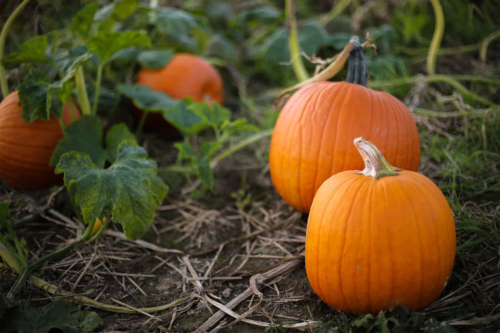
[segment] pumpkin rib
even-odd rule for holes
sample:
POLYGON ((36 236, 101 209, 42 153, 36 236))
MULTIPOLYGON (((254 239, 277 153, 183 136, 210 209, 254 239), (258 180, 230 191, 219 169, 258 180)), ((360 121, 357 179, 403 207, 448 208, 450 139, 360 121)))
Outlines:
MULTIPOLYGON (((384 106, 387 111, 388 119, 390 122, 394 122, 396 124, 395 129, 396 133, 394 133, 396 143, 394 147, 394 145, 389 145, 391 149, 395 147, 394 151, 389 152, 388 150, 385 155, 392 155, 395 159, 392 161, 393 165, 397 167, 401 165, 399 162, 400 149, 401 145, 400 132, 399 130, 401 125, 398 118, 397 111, 395 111, 389 99, 385 98, 387 99, 383 99, 384 106)), ((389 138, 389 132, 388 135, 389 138)))
MULTIPOLYGON (((434 215, 436 210, 430 210, 432 213, 436 222, 445 221, 445 223, 441 223, 438 225, 434 224, 435 242, 438 244, 437 249, 439 252, 439 257, 437 265, 441 271, 438 278, 446 280, 449 276, 453 267, 453 259, 451 262, 451 266, 443 267, 443 251, 442 247, 444 246, 446 253, 449 248, 455 249, 456 244, 451 244, 447 242, 441 245, 439 234, 436 229, 439 226, 448 229, 448 219, 442 219, 434 215)), ((448 203, 444 197, 439 198, 435 195, 438 193, 432 189, 438 188, 434 183, 418 174, 414 174, 412 178, 413 181, 420 184, 420 188, 425 192, 423 198, 429 208, 436 207, 440 207, 436 204, 448 205, 448 203)), ((434 299, 442 292, 442 287, 440 290, 436 290, 434 294, 430 296, 434 299)), ((452 250, 453 253, 448 253, 445 255, 454 258, 455 254, 452 250)), ((446 231, 447 240, 449 240, 448 233, 446 231)), ((452 215, 451 218, 453 220, 452 215)))
MULTIPOLYGON (((419 258, 420 268, 417 272, 422 272, 424 268, 423 258, 426 257, 423 253, 422 235, 421 226, 419 222, 415 220, 415 216, 418 215, 417 211, 414 206, 412 198, 410 198, 408 194, 405 190, 405 187, 401 186, 398 181, 394 181, 394 183, 399 189, 401 194, 403 194, 410 209, 412 213, 407 215, 412 217, 412 222, 411 224, 415 226, 416 231, 416 237, 418 240, 418 245, 419 243, 418 250, 414 251, 417 252, 419 258)), ((419 285, 418 300, 416 303, 420 305, 424 296, 424 285, 425 275, 418 273, 420 283, 419 285)), ((405 179, 406 182, 409 179, 405 179)))
MULTIPOLYGON (((295 126, 292 128, 289 127, 285 136, 284 139, 285 144, 289 143, 288 145, 281 154, 281 165, 283 165, 283 161, 285 158, 285 156, 293 156, 291 151, 293 148, 293 143, 291 139, 289 139, 290 135, 293 139, 296 129, 299 127, 305 113, 303 108, 301 112, 294 112, 295 117, 299 118, 299 120, 295 122, 295 126)), ((289 192, 287 191, 294 192, 296 191, 293 187, 298 186, 294 182, 290 181, 285 182, 283 189, 284 193, 289 192)), ((312 100, 315 95, 316 91, 314 91, 303 104, 304 104, 304 108, 307 108, 308 103, 312 100)), ((299 210, 303 211, 305 207, 303 204, 302 199, 299 194, 300 207, 299 210)), ((298 181, 300 182, 300 168, 299 171, 299 177, 298 181)), ((299 169, 301 162, 299 159, 299 169)))
MULTIPOLYGON (((344 298, 345 298, 348 311, 350 312, 354 305, 349 304, 349 298, 345 296, 346 294, 344 287, 345 287, 345 283, 342 283, 343 273, 342 275, 343 268, 342 264, 344 256, 347 239, 347 235, 349 234, 349 225, 353 224, 352 220, 351 222, 353 208, 355 205, 356 199, 361 192, 361 189, 368 183, 362 180, 363 181, 359 181, 360 184, 358 188, 349 190, 355 192, 354 199, 355 200, 351 200, 351 205, 348 211, 343 236, 342 245, 342 249, 340 252, 339 272, 338 272, 340 279, 339 278, 340 284, 340 290, 344 298)), ((359 306, 359 300, 356 295, 356 301, 359 306)), ((357 181, 353 183, 359 183, 357 181)), ((352 281, 354 284, 356 282, 352 281)), ((355 180, 361 179, 361 178, 355 180)), ((353 307, 356 308, 356 306, 353 307)))
MULTIPOLYGON (((329 146, 325 142, 326 139, 328 139, 328 134, 325 139, 325 133, 329 130, 327 127, 332 121, 334 125, 338 123, 339 112, 332 112, 330 111, 328 117, 325 128, 323 132, 322 137, 320 143, 320 148, 322 152, 324 145, 329 146), (330 115, 331 117, 333 113, 335 119, 330 120, 330 115)), ((314 191, 317 192, 324 181, 321 180, 321 176, 319 176, 322 159, 319 158, 320 163, 317 164, 316 169, 316 175, 314 185, 314 191)), ((347 86, 339 83, 334 86, 338 89, 329 93, 331 96, 334 92, 338 95, 342 96, 342 102, 345 98, 345 94, 342 94, 346 87, 347 86)), ((334 152, 330 153, 331 158, 328 158, 328 163, 330 164, 326 170, 330 170, 333 166, 333 156, 334 152)), ((337 97, 330 106, 330 110, 333 109, 335 105, 335 103, 339 103, 337 97)), ((337 133, 337 129, 335 126, 335 133, 337 133)), ((323 164, 325 163, 323 160, 323 164)))
POLYGON ((389 104, 391 110, 394 115, 397 125, 396 127, 398 131, 397 135, 398 139, 397 138, 398 143, 396 151, 396 158, 394 164, 397 167, 404 165, 409 165, 410 155, 406 154, 407 162, 403 161, 404 157, 401 153, 401 151, 406 151, 410 149, 410 144, 408 136, 403 133, 408 130, 409 130, 405 118, 398 109, 398 107, 395 98, 388 98, 384 100, 389 104))
MULTIPOLYGON (((396 275, 397 273, 396 264, 393 256, 397 253, 393 240, 395 238, 391 236, 390 233, 392 230, 388 224, 389 223, 384 223, 386 227, 386 230, 389 236, 386 241, 390 244, 389 247, 391 250, 389 255, 391 264, 391 272, 390 276, 391 278, 390 287, 389 300, 394 299, 395 283, 396 275)), ((387 198, 388 192, 385 181, 381 183, 383 190, 382 190, 384 209, 385 213, 386 221, 389 221, 389 216, 388 212, 389 204, 388 206, 389 201, 387 198)))
MULTIPOLYGON (((425 189, 427 193, 425 193, 425 197, 428 198, 427 203, 430 208, 433 204, 443 200, 435 196, 435 192, 430 189, 435 186, 432 182, 429 183, 426 178, 419 177, 415 177, 414 180, 420 183, 425 189), (429 197, 429 193, 432 197, 431 201, 429 197)), ((447 250, 449 248, 455 248, 456 244, 453 243, 448 236, 448 233, 444 233, 446 234, 445 254, 447 257, 449 254, 447 250)), ((440 254, 439 259, 439 267, 443 267, 442 263, 443 259, 442 249, 440 249, 439 254, 440 254)), ((451 270, 453 266, 450 267, 445 267, 446 271, 444 272, 443 277, 445 275, 449 276, 451 270)), ((439 233, 435 231, 436 235, 436 239, 439 239, 439 233)), ((437 217, 435 217, 436 221, 441 220, 437 217)), ((434 216, 434 211, 432 211, 432 212, 434 216)))
MULTIPOLYGON (((332 196, 328 200, 321 215, 321 221, 317 227, 317 235, 320 235, 328 228, 324 225, 325 221, 326 211, 330 205, 331 202, 336 198, 337 194, 341 193, 345 186, 349 187, 356 181, 354 179, 340 175, 339 177, 341 177, 336 187, 330 190, 332 196)), ((316 248, 318 249, 316 252, 316 257, 315 270, 313 275, 315 278, 315 285, 320 289, 320 293, 322 293, 322 287, 323 281, 320 270, 321 266, 319 263, 323 260, 319 258, 322 257, 320 249, 328 249, 328 246, 321 246, 320 241, 320 237, 317 237, 316 248)), ((340 210, 335 210, 333 217, 337 217, 336 216, 340 210)), ((331 227, 328 231, 330 239, 331 231, 331 227)), ((306 247, 313 242, 306 242, 306 247)), ((348 171, 345 175, 350 174, 348 171)), ((346 303, 345 297, 343 302, 346 303)))
MULTIPOLYGON (((427 198, 424 201, 429 211, 433 218, 433 221, 438 221, 435 215, 431 205, 429 201, 428 202, 428 197, 429 193, 424 193, 430 191, 423 191, 423 189, 427 190, 427 185, 419 181, 418 177, 409 177, 409 181, 417 185, 416 187, 419 191, 423 198, 427 198)), ((441 254, 440 243, 438 239, 438 233, 436 229, 436 224, 433 224, 433 230, 435 242, 437 244, 436 248, 437 252, 437 267, 440 272, 438 276, 445 276, 441 273, 442 271, 442 261, 441 254)))
MULTIPOLYGON (((315 130, 314 126, 315 122, 314 119, 317 114, 320 113, 321 108, 318 108, 319 101, 321 101, 324 94, 329 94, 331 89, 335 89, 336 85, 328 84, 319 85, 319 87, 316 92, 318 96, 314 100, 314 108, 312 113, 309 118, 312 124, 311 133, 311 139, 314 135, 315 130)), ((314 192, 312 193, 307 193, 303 194, 301 190, 305 186, 301 186, 302 182, 302 177, 303 173, 300 172, 304 166, 307 168, 309 163, 305 162, 301 157, 300 159, 299 178, 299 189, 298 193, 300 198, 305 198, 309 201, 308 197, 311 198, 310 201, 307 206, 311 205, 314 197, 315 189, 311 187, 309 192, 314 192)), ((311 148, 312 142, 308 145, 306 141, 301 139, 301 146, 306 144, 305 151, 311 148)), ((318 148, 318 151, 316 161, 321 153, 321 143, 318 148)), ((316 175, 318 172, 319 164, 317 163, 314 169, 316 175)), ((321 135, 323 136, 325 129, 324 126, 321 130, 321 135)), ((301 135, 304 128, 300 125, 301 135)), ((305 187, 307 187, 307 179, 306 181, 305 187)), ((302 203, 303 207, 307 207, 302 203)))

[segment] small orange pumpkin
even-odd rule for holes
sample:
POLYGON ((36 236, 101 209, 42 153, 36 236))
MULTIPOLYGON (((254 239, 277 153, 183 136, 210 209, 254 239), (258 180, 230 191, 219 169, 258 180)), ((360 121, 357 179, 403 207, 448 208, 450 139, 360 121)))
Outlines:
POLYGON ((362 136, 375 143, 385 155, 390 163, 408 170, 418 171, 420 156, 420 143, 417 128, 412 115, 403 103, 394 97, 384 92, 375 91, 367 87, 367 74, 361 46, 356 42, 357 46, 351 51, 349 61, 349 74, 346 82, 323 82, 310 84, 295 93, 283 108, 276 124, 271 141, 269 161, 272 180, 277 191, 286 202, 297 210, 307 213, 310 209, 315 193, 324 181, 334 174, 344 171, 362 168, 363 162, 350 143, 354 138, 362 136))
MULTIPOLYGON (((223 85, 221 76, 216 69, 201 57, 189 54, 177 54, 163 69, 157 70, 153 70, 142 68, 137 75, 137 84, 149 86, 152 90, 163 92, 172 98, 180 100, 186 97, 191 97, 195 102, 216 101, 223 104, 223 85)), ((147 118, 145 124, 145 128, 151 130, 159 130, 172 129, 172 126, 164 119, 163 115, 156 113, 150 113, 147 118)), ((142 111, 134 108, 134 114, 138 120, 142 115, 142 111)))
POLYGON ((410 171, 402 171, 389 165, 375 145, 358 137, 354 142, 366 164, 364 171, 346 171, 333 176, 323 183, 314 199, 308 221, 305 254, 307 276, 314 291, 326 303, 335 309, 356 314, 377 313, 390 307, 404 305, 411 311, 422 309, 433 301, 444 289, 452 271, 456 249, 456 239, 454 219, 446 198, 433 182, 421 174, 410 171))
MULTIPOLYGON (((54 168, 49 166, 52 154, 63 134, 58 120, 53 115, 48 121, 36 120, 28 124, 22 116, 22 108, 19 102, 18 92, 14 91, 5 98, 0 104, 0 179, 8 186, 18 189, 35 189, 47 187, 57 184, 62 184, 62 176, 54 174, 54 168)), ((63 124, 68 125, 73 121, 69 102, 64 108, 62 116, 63 124)), ((75 105, 75 111, 79 119, 80 114, 75 105)))

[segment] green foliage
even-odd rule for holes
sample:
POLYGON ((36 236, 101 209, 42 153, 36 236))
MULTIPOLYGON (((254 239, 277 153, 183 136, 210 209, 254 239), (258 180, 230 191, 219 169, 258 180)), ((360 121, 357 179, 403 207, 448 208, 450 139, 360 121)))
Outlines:
POLYGON ((155 92, 147 86, 137 84, 135 85, 120 85, 117 89, 119 93, 133 100, 135 105, 142 110, 150 112, 162 112, 162 113, 175 107, 178 102, 172 99, 164 93, 160 92, 155 92))
POLYGON ((11 204, 11 201, 8 201, 4 202, 0 202, 0 225, 3 226, 7 223, 8 223, 9 212, 9 208, 11 204))
POLYGON ((114 163, 117 157, 118 153, 118 148, 121 142, 128 140, 128 141, 132 140, 132 141, 136 139, 134 135, 130 132, 125 124, 119 124, 113 126, 108 132, 106 136, 106 147, 108 159, 112 163, 114 163))
POLYGON ((22 44, 19 52, 15 52, 8 55, 2 58, 2 64, 15 63, 13 64, 32 62, 43 62, 47 61, 46 53, 48 46, 48 41, 46 36, 42 35, 30 39, 26 41, 22 44))
POLYGON ((70 333, 83 332, 92 332, 104 323, 97 313, 89 311, 81 311, 73 304, 59 299, 43 307, 22 309, 18 308, 12 308, 7 310, 5 315, 0 321, 0 325, 2 328, 2 332, 19 332, 48 333, 57 330, 70 333))
POLYGON ((94 17, 99 9, 99 2, 94 2, 96 3, 91 3, 87 5, 74 16, 71 21, 70 30, 75 38, 87 39, 89 35, 92 25, 94 21, 94 17))
POLYGON ((108 63, 117 52, 126 48, 133 47, 150 47, 150 41, 148 37, 145 33, 137 31, 127 31, 122 33, 114 32, 100 32, 91 37, 87 42, 88 49, 96 54, 101 58, 102 64, 108 63))
POLYGON ((107 169, 102 169, 95 165, 87 154, 74 151, 64 154, 56 168, 56 174, 64 173, 65 184, 73 198, 75 205, 80 208, 84 221, 88 223, 103 215, 106 208, 112 213, 112 221, 122 224, 126 236, 131 239, 137 239, 142 237, 152 224, 157 205, 161 202, 167 193, 168 189, 161 179, 156 175, 157 171, 156 163, 148 158, 145 150, 133 141, 125 141, 120 144, 116 161, 107 169))
POLYGON ((116 23, 123 20, 127 19, 134 12, 138 6, 139 0, 122 0, 110 4, 100 9, 95 16, 95 21, 101 22, 99 26, 99 31, 112 31, 116 23))
POLYGON ((120 143, 125 140, 135 140, 135 136, 131 133, 124 124, 116 125, 111 128, 106 136, 107 147, 103 149, 103 125, 100 118, 93 116, 84 115, 78 120, 72 123, 64 128, 64 138, 60 140, 52 156, 50 164, 53 166, 57 165, 64 154, 73 151, 87 154, 94 164, 100 168, 104 167, 106 161, 113 163, 117 155, 117 149, 120 143))
POLYGON ((146 68, 155 70, 164 68, 174 57, 175 55, 168 50, 152 50, 150 51, 143 51, 138 54, 137 60, 141 66, 146 68))
POLYGON ((163 7, 164 8, 157 8, 157 17, 156 22, 157 26, 162 33, 169 34, 173 36, 182 36, 189 35, 195 28, 200 29, 204 28, 196 17, 183 10, 167 8, 163 7))
MULTIPOLYGON (((19 99, 22 104, 22 115, 28 123, 37 119, 46 120, 50 119, 50 116, 53 115, 59 118, 61 115, 62 109, 62 105, 59 101, 57 92, 61 90, 62 86, 59 82, 53 83, 40 71, 32 68, 18 88, 19 94, 19 99)), ((63 90, 63 92, 67 92, 67 90, 63 90)))

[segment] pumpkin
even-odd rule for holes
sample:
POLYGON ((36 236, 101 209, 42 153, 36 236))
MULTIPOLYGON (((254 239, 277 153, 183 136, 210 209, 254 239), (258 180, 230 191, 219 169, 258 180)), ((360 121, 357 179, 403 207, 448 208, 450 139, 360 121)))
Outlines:
MULTIPOLYGON (((62 176, 54 174, 54 168, 49 166, 50 159, 55 148, 63 135, 58 119, 53 116, 48 121, 36 120, 28 124, 22 116, 22 108, 19 104, 18 92, 16 91, 8 95, 0 104, 0 179, 7 185, 16 189, 37 189, 51 186, 55 184, 62 184, 63 180, 62 176)), ((66 104, 62 114, 62 121, 66 125, 72 122, 72 116, 69 104, 66 104)), ((78 118, 81 113, 75 108, 78 118)))
MULTIPOLYGON (((180 100, 186 97, 190 97, 197 102, 205 102, 216 101, 223 104, 223 85, 221 76, 216 69, 202 58, 191 54, 177 54, 163 69, 157 70, 153 70, 142 68, 137 75, 137 83, 149 87, 153 90, 162 92, 166 94, 171 98, 180 100)), ((150 113, 147 117, 145 124, 145 129, 152 130, 173 130, 173 128, 164 118, 162 114, 158 113, 150 113)), ((135 118, 139 119, 142 115, 142 110, 134 109, 135 118)))
POLYGON ((323 183, 315 196, 308 220, 305 255, 307 276, 313 289, 322 300, 333 308, 355 314, 377 313, 392 306, 405 306, 411 311, 422 309, 433 301, 444 289, 452 271, 456 249, 456 237, 453 215, 446 198, 433 182, 421 174, 392 167, 373 144, 359 137, 354 142, 366 164, 364 171, 347 171, 336 174, 323 183))
POLYGON ((420 156, 420 143, 416 125, 412 115, 402 102, 387 93, 373 90, 367 87, 367 74, 361 46, 356 40, 356 46, 349 55, 349 70, 346 82, 322 82, 309 84, 294 94, 285 105, 278 118, 271 141, 269 161, 272 180, 277 191, 286 202, 297 210, 308 214, 315 194, 323 182, 331 176, 343 171, 363 168, 363 162, 350 143, 356 137, 363 136, 378 146, 390 162, 407 170, 418 171, 420 156))

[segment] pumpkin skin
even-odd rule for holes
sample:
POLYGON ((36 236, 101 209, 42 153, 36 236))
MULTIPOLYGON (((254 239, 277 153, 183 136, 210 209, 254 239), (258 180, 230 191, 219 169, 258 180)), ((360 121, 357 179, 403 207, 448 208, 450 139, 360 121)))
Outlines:
MULTIPOLYGON (((16 189, 29 190, 43 188, 63 183, 63 175, 55 175, 54 168, 49 166, 52 154, 59 141, 64 137, 58 121, 53 115, 48 121, 36 120, 28 124, 22 116, 22 108, 19 104, 18 92, 14 91, 3 100, 0 105, 0 179, 7 185, 16 189)), ((63 123, 68 126, 72 121, 71 107, 67 103, 62 114, 63 123)), ((74 104, 77 119, 81 116, 74 104)))
MULTIPOLYGON (((177 54, 163 69, 157 70, 153 70, 142 68, 137 75, 137 84, 145 85, 149 87, 153 90, 163 92, 172 98, 180 100, 186 97, 191 97, 195 102, 216 101, 223 104, 223 84, 221 76, 216 69, 202 58, 191 54, 177 54)), ((150 113, 147 117, 145 124, 145 129, 150 130, 174 130, 174 127, 167 122, 161 114, 157 113, 150 113)), ((142 115, 142 110, 134 109, 135 118, 139 119, 142 115)))
POLYGON ((358 174, 358 171, 346 171, 330 177, 319 189, 314 199, 308 221, 305 254, 307 276, 313 289, 322 300, 333 308, 355 314, 377 313, 390 307, 404 305, 411 311, 422 309, 433 301, 444 289, 452 271, 456 248, 455 224, 451 210, 443 194, 433 182, 421 174, 410 171, 398 171, 399 175, 376 179, 358 174))

